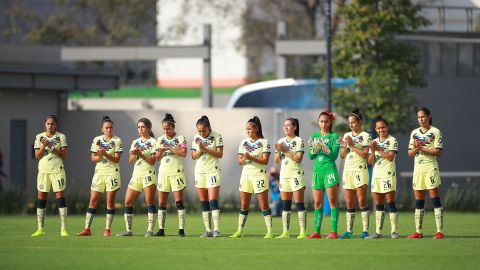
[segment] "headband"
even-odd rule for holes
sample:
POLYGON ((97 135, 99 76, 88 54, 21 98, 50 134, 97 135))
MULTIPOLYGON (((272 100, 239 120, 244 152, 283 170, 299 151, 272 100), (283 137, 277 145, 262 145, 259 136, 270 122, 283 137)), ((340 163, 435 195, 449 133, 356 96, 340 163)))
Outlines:
POLYGON ((361 121, 363 120, 361 119, 363 118, 359 117, 360 116, 356 114, 352 112, 351 114, 350 112, 350 115, 354 115, 355 117, 361 121))

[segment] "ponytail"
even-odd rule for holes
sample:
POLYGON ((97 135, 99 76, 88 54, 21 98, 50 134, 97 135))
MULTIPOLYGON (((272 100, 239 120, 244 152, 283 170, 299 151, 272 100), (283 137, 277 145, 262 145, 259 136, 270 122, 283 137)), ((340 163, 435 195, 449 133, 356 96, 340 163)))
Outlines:
POLYGON ((173 114, 167 113, 166 112, 164 119, 163 118, 162 123, 168 123, 172 125, 174 127, 175 127, 175 123, 176 123, 172 115, 173 114))
POLYGON ((152 124, 150 120, 146 118, 143 118, 139 119, 137 123, 141 123, 140 122, 145 124, 145 125, 149 130, 149 135, 150 137, 154 137, 154 134, 152 130, 152 124))
POLYGON ((112 126, 114 125, 113 120, 110 120, 112 119, 108 116, 103 116, 102 121, 102 125, 103 127, 103 123, 107 122, 112 124, 112 126))
POLYGON ((211 128, 211 126, 209 120, 210 119, 206 116, 204 115, 199 119, 197 120, 196 125, 196 126, 201 125, 207 127, 208 127, 209 131, 213 130, 211 128))
POLYGON ((262 128, 260 120, 257 116, 254 116, 254 117, 248 120, 248 124, 249 123, 257 127, 257 136, 260 138, 264 138, 262 130, 262 128))
POLYGON ((425 113, 424 114, 430 117, 429 121, 429 125, 432 125, 433 121, 433 118, 431 117, 431 113, 429 109, 425 107, 420 107, 417 111, 417 113, 421 111, 425 113))
POLYGON ((300 126, 299 128, 299 123, 298 119, 294 118, 290 118, 286 119, 286 120, 291 122, 294 127, 296 127, 295 131, 294 132, 295 135, 299 137, 299 132, 300 126))
POLYGON ((359 109, 356 106, 352 111, 349 116, 354 116, 360 123, 363 119, 363 118, 362 114, 361 114, 359 109))

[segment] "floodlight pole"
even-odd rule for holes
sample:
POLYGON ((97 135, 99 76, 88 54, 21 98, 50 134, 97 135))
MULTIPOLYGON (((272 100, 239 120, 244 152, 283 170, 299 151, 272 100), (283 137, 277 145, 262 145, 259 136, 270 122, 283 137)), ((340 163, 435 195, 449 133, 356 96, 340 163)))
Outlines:
POLYGON ((203 58, 203 76, 202 97, 202 106, 205 108, 209 108, 213 107, 212 91, 211 74, 211 24, 204 24, 204 38, 203 45, 208 48, 208 53, 207 57, 203 58))
POLYGON ((330 112, 332 109, 332 99, 331 78, 332 74, 331 69, 331 0, 327 0, 326 3, 326 29, 327 45, 326 60, 327 68, 326 72, 327 72, 326 76, 327 96, 327 107, 330 112))

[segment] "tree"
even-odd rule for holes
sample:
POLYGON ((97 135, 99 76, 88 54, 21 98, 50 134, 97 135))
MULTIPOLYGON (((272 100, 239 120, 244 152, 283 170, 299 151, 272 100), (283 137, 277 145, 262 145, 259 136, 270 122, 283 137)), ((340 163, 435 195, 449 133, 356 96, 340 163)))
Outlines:
MULTIPOLYGON (((251 81, 270 79, 274 77, 275 53, 275 41, 277 37, 277 22, 285 21, 288 31, 288 39, 311 39, 324 37, 325 0, 283 0, 279 1, 263 0, 234 1, 228 0, 184 0, 179 2, 183 4, 182 16, 176 19, 178 23, 178 33, 184 33, 189 24, 185 20, 184 14, 202 14, 202 9, 209 8, 215 10, 215 16, 228 20, 232 20, 242 28, 242 34, 236 45, 240 49, 244 51, 248 61, 248 76, 251 81)), ((318 56, 288 56, 287 61, 287 72, 289 76, 301 78, 318 76, 318 72, 312 67, 319 61, 318 56)), ((347 0, 333 0, 337 6, 342 6, 347 0)), ((337 29, 338 19, 335 15, 332 29, 337 29)))
MULTIPOLYGON (((41 45, 84 46, 152 45, 156 43, 156 0, 51 0, 41 4, 51 6, 48 12, 32 10, 20 1, 11 1, 3 13, 7 16, 8 26, 3 30, 4 39, 8 42, 41 45)), ((95 63, 80 63, 76 65, 81 67, 90 66, 113 66, 120 70, 122 81, 127 82, 134 76, 135 70, 139 75, 141 81, 150 81, 155 77, 155 63, 116 63, 108 64, 101 62, 95 63)))
POLYGON ((416 99, 408 89, 412 87, 424 87, 426 84, 418 68, 419 58, 419 53, 413 45, 395 40, 395 35, 414 31, 421 27, 428 25, 428 21, 423 17, 419 15, 420 6, 408 0, 352 0, 339 10, 339 16, 342 23, 341 29, 334 38, 332 59, 334 76, 343 77, 357 77, 357 83, 355 89, 336 89, 333 93, 333 104, 337 113, 346 116, 355 107, 360 108, 367 120, 364 124, 364 128, 368 127, 369 121, 380 114, 392 124, 394 131, 405 132, 411 128, 411 115, 417 103, 416 99))

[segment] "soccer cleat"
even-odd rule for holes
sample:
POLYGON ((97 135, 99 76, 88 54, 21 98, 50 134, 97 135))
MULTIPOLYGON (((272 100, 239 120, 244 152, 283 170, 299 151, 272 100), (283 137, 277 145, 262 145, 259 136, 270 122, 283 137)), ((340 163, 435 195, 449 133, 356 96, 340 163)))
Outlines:
POLYGON ((216 230, 214 230, 212 236, 215 237, 220 237, 221 236, 220 231, 216 230))
POLYGON ((146 237, 150 237, 154 236, 154 233, 151 231, 147 231, 144 236, 146 237))
POLYGON ((434 239, 437 240, 441 239, 445 237, 443 233, 441 232, 437 232, 436 234, 435 232, 434 239))
POLYGON ((339 238, 338 234, 334 232, 330 232, 327 236, 326 239, 337 239, 339 238))
POLYGON ((353 234, 352 233, 347 231, 348 232, 346 232, 339 237, 341 239, 349 239, 353 238, 353 234))
POLYGON ((91 232, 89 228, 84 228, 81 232, 76 235, 78 236, 91 236, 91 232))
POLYGON ((264 236, 263 238, 266 239, 272 239, 273 238, 273 234, 271 232, 267 232, 264 236))
POLYGON ((407 239, 416 239, 423 238, 423 234, 421 233, 416 232, 412 234, 407 237, 407 239))
POLYGON ((375 232, 376 233, 374 233, 371 235, 364 238, 368 239, 379 239, 383 238, 383 235, 381 234, 379 234, 375 232))
POLYGON ((179 237, 185 237, 185 234, 184 229, 179 229, 178 234, 179 237))
POLYGON ((368 237, 369 235, 367 231, 365 231, 360 234, 360 238, 362 238, 363 239, 368 237))
POLYGON ((277 239, 288 239, 290 237, 288 232, 283 232, 280 236, 274 237, 277 239))
POLYGON ((301 232, 297 237, 297 239, 306 239, 307 236, 306 236, 305 232, 301 232))
POLYGON ((243 231, 238 231, 233 234, 228 237, 230 238, 243 238, 244 236, 243 231))
POLYGON ((42 230, 38 230, 36 231, 32 234, 30 235, 33 237, 45 236, 45 232, 42 230))
POLYGON ((66 229, 61 229, 61 231, 60 235, 63 237, 68 237, 69 235, 66 229))
POLYGON ((207 232, 205 232, 199 237, 204 237, 202 238, 209 237, 213 237, 213 233, 211 232, 205 231, 207 232))
POLYGON ((161 237, 165 237, 165 234, 164 229, 159 229, 155 234, 155 236, 161 237))
POLYGON ((104 237, 110 237, 111 235, 110 229, 105 229, 104 234, 103 233, 104 237))
POLYGON ((321 235, 315 232, 314 233, 306 237, 308 239, 317 239, 321 238, 321 235))
POLYGON ((391 238, 394 239, 398 239, 400 237, 398 233, 396 232, 392 232, 391 234, 391 238))
POLYGON ((133 236, 133 231, 126 231, 122 233, 119 233, 115 236, 123 237, 121 236, 126 237, 133 236))

